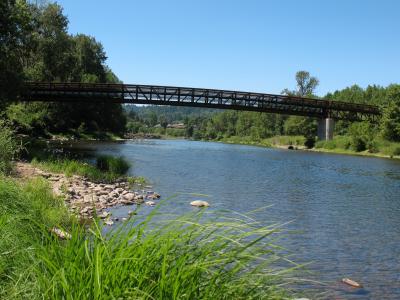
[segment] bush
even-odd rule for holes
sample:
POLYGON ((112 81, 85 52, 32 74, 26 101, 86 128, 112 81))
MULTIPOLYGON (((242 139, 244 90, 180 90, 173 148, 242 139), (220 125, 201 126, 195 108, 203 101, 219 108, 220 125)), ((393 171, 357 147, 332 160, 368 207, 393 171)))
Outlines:
POLYGON ((374 140, 367 142, 367 148, 369 153, 378 153, 379 151, 379 147, 378 143, 374 140))
POLYGON ((309 149, 313 148, 315 144, 315 142, 316 142, 314 137, 306 137, 306 139, 304 143, 305 146, 309 149))
POLYGON ((96 162, 97 166, 98 169, 120 175, 124 175, 129 170, 130 166, 130 164, 121 157, 115 157, 107 155, 103 155, 98 157, 96 162))
POLYGON ((400 156, 400 147, 396 147, 393 151, 393 155, 398 156, 400 156))
POLYGON ((359 152, 366 150, 366 143, 363 138, 354 136, 352 138, 351 146, 354 151, 359 152))
POLYGON ((11 129, 4 121, 0 120, 0 173, 6 174, 10 172, 12 168, 12 160, 16 158, 21 149, 21 144, 17 141, 13 131, 11 129))

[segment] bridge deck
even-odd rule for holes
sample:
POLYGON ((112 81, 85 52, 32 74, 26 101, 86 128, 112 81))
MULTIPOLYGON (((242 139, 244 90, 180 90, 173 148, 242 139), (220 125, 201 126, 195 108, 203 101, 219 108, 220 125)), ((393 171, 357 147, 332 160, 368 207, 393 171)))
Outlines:
POLYGON ((380 117, 380 110, 375 106, 336 101, 260 93, 183 87, 124 84, 74 83, 51 83, 29 82, 25 84, 25 89, 21 96, 22 101, 74 102, 103 102, 143 104, 186 106, 253 111, 305 116, 320 118, 330 118, 354 121, 368 120, 375 121, 380 117))

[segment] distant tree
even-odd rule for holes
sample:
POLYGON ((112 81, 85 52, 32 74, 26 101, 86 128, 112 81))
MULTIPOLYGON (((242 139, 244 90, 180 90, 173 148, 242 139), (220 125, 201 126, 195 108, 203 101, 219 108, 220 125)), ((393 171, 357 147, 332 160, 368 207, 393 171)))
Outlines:
MULTIPOLYGON (((315 138, 317 127, 314 119, 306 117, 291 116, 286 119, 284 125, 284 129, 286 134, 291 135, 301 135, 305 136, 306 140, 305 145, 308 148, 312 148, 315 143, 315 138)), ((310 76, 310 73, 306 71, 298 71, 295 77, 297 86, 297 90, 291 91, 287 89, 282 91, 283 94, 301 97, 314 97, 314 92, 319 83, 319 81, 316 77, 310 76)))
POLYGON ((297 90, 291 91, 285 88, 282 92, 283 94, 296 96, 303 97, 307 96, 308 97, 312 96, 315 90, 319 83, 319 81, 316 77, 310 76, 310 73, 306 71, 298 71, 295 76, 297 85, 297 90))

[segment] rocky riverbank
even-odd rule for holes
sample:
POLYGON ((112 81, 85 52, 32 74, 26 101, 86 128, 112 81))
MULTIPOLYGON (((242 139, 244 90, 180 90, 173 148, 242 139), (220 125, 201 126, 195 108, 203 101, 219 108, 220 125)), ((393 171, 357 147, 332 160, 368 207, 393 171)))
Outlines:
POLYGON ((87 178, 81 176, 75 175, 68 177, 62 174, 46 172, 27 163, 18 162, 16 166, 16 175, 22 178, 37 177, 42 177, 48 180, 51 184, 54 194, 64 198, 66 204, 70 211, 81 219, 93 219, 95 215, 105 220, 106 225, 112 225, 117 219, 113 219, 107 209, 117 206, 124 205, 137 205, 144 204, 149 206, 153 206, 157 203, 153 200, 160 199, 160 195, 150 190, 150 187, 144 187, 140 190, 133 191, 129 183, 124 180, 118 180, 111 184, 90 182, 87 178))

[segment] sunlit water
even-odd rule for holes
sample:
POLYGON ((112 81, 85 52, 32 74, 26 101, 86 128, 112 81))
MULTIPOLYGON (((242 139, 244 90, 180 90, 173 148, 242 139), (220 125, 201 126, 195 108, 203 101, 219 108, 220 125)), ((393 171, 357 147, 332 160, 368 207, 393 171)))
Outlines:
MULTIPOLYGON (((316 279, 326 284, 319 289, 327 291, 325 298, 342 299, 400 299, 400 163, 394 160, 271 149, 247 146, 177 140, 149 140, 123 143, 98 143, 86 144, 85 148, 92 149, 101 154, 121 155, 134 164, 130 174, 148 177, 154 189, 165 198, 175 195, 168 204, 181 212, 192 209, 188 203, 194 199, 203 199, 188 193, 200 193, 210 195, 205 200, 211 203, 213 209, 228 208, 240 213, 271 205, 268 209, 258 213, 258 219, 267 223, 292 221, 285 227, 301 231, 280 242, 295 254, 292 258, 300 263, 312 262, 308 267, 311 272, 304 275, 305 278, 316 279), (365 285, 363 289, 352 289, 340 283, 342 277, 349 277, 365 285)), ((117 213, 124 214, 128 208, 119 208, 117 213)))

